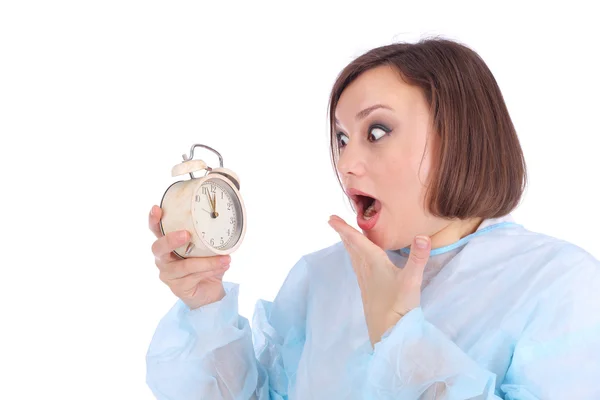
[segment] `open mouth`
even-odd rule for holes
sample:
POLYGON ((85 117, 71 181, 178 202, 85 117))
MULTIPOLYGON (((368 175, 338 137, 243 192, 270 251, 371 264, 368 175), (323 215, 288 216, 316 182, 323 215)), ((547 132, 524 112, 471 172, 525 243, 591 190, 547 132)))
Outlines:
POLYGON ((381 202, 377 199, 369 194, 353 188, 347 189, 347 194, 351 199, 354 205, 354 208, 357 214, 357 224, 364 230, 370 230, 374 228, 379 218, 379 215, 382 208, 381 202))
POLYGON ((381 209, 381 203, 376 199, 372 197, 365 195, 354 195, 354 201, 357 207, 357 213, 362 216, 363 219, 367 221, 374 217, 381 209))

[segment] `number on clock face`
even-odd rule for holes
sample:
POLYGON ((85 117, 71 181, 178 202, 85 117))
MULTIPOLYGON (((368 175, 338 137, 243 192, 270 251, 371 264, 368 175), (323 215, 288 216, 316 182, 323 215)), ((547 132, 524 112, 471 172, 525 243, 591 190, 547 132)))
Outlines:
POLYGON ((227 185, 216 180, 204 182, 194 198, 194 219, 199 227, 205 241, 212 246, 219 249, 228 247, 234 244, 232 242, 237 232, 237 227, 238 217, 234 198, 235 194, 227 186, 227 185))

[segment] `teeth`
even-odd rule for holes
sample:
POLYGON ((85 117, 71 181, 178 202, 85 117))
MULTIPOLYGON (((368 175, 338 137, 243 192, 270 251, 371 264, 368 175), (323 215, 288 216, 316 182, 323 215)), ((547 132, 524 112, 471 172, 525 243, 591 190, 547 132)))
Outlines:
POLYGON ((364 211, 363 216, 366 219, 364 220, 369 220, 375 213, 376 215, 375 206, 375 202, 372 203, 374 204, 372 204, 364 211))

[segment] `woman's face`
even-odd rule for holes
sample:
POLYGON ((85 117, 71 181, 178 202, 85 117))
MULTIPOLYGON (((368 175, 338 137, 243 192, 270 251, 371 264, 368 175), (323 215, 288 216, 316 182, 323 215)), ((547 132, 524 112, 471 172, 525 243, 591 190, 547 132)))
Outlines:
POLYGON ((341 95, 335 113, 340 156, 337 165, 345 190, 353 201, 357 214, 357 223, 370 240, 385 250, 399 249, 410 245, 414 237, 419 234, 434 235, 449 225, 450 221, 431 216, 425 209, 425 192, 437 142, 431 131, 429 108, 420 88, 407 85, 392 67, 381 66, 365 72, 349 85, 341 95), (369 209, 370 199, 357 196, 362 193, 376 200, 369 209))

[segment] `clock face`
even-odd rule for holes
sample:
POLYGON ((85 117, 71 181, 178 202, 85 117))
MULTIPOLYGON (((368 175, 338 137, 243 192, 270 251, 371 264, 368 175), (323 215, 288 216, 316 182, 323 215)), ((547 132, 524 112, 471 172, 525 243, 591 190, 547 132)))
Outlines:
POLYGON ((230 186, 222 180, 217 178, 211 178, 206 181, 200 186, 195 194, 192 207, 192 211, 198 234, 202 237, 207 244, 216 249, 223 250, 233 247, 238 242, 242 229, 242 212, 240 202, 236 194, 230 186))

